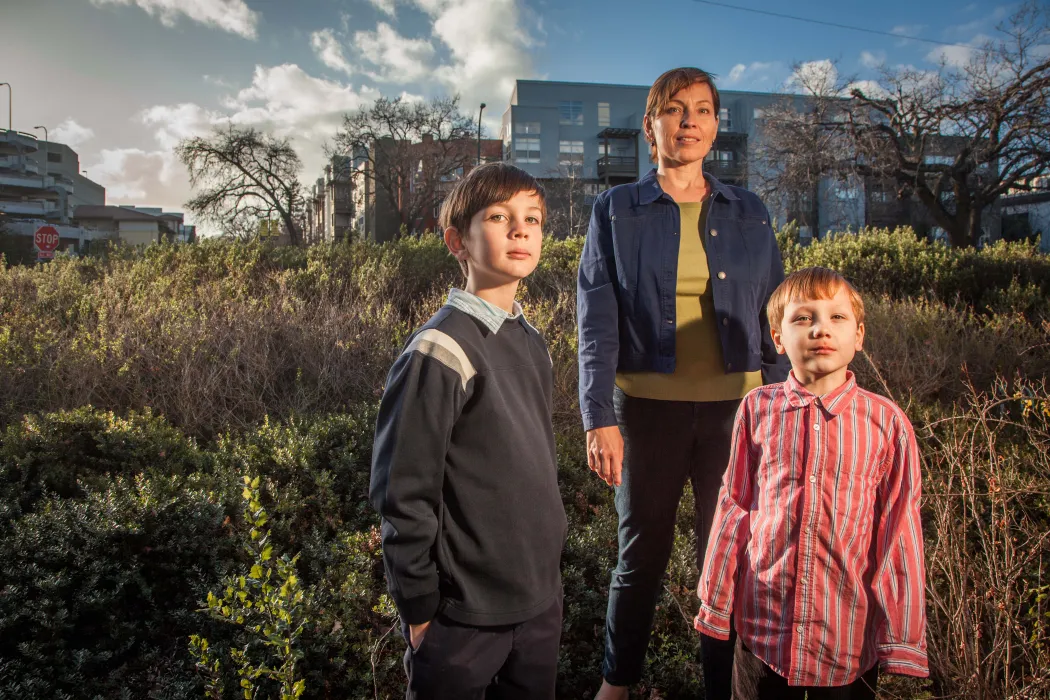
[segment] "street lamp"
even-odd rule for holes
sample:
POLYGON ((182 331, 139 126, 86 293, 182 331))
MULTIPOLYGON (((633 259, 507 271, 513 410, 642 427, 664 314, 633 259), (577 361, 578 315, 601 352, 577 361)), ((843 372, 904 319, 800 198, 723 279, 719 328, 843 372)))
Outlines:
POLYGON ((2 82, 0 86, 7 86, 9 91, 9 125, 8 130, 12 130, 12 111, 13 91, 12 87, 10 83, 2 82))
POLYGON ((34 126, 33 129, 42 129, 45 134, 45 143, 44 166, 42 178, 42 187, 46 189, 46 182, 48 162, 49 142, 48 131, 45 126, 34 126))
POLYGON ((481 122, 483 110, 485 109, 486 105, 484 102, 480 103, 478 124, 477 145, 477 165, 481 165, 481 122))

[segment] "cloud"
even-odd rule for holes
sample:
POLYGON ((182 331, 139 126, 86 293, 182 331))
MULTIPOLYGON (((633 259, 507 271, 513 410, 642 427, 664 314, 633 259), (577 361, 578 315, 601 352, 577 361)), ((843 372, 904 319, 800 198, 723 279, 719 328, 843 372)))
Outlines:
POLYGON ((176 187, 189 194, 188 177, 175 178, 177 162, 172 154, 166 151, 150 151, 134 148, 119 149, 105 149, 100 152, 98 159, 89 163, 86 168, 91 179, 106 187, 107 200, 117 200, 113 203, 132 203, 143 204, 154 202, 162 192, 167 201, 157 203, 167 206, 176 206, 182 201, 178 196, 172 197, 171 187, 176 187))
POLYGON ((941 46, 932 50, 926 55, 926 59, 932 63, 939 64, 943 63, 950 66, 961 67, 968 65, 977 49, 990 41, 990 37, 979 33, 969 42, 963 45, 941 46))
POLYGON ((395 0, 369 0, 373 6, 392 18, 396 17, 395 10, 395 0))
POLYGON ((53 142, 66 144, 71 148, 76 149, 81 145, 95 137, 95 133, 91 128, 83 126, 70 117, 61 123, 49 133, 49 139, 53 142))
POLYGON ((890 96, 887 90, 881 84, 874 80, 859 80, 851 83, 842 90, 842 97, 848 97, 854 89, 861 91, 866 97, 875 99, 886 98, 890 96))
POLYGON ((91 0, 92 4, 99 6, 110 4, 127 6, 135 4, 152 16, 159 16, 160 21, 166 26, 174 27, 180 15, 207 26, 217 28, 250 39, 256 39, 259 15, 248 7, 244 0, 91 0))
POLYGON ((872 52, 865 50, 860 53, 860 63, 866 67, 873 69, 881 67, 886 62, 887 54, 883 51, 878 51, 872 52))
POLYGON ((350 75, 354 74, 354 69, 344 56, 342 47, 331 28, 313 32, 311 36, 311 45, 318 58, 328 67, 350 75))
POLYGON ((834 89, 838 81, 838 72, 834 63, 829 58, 800 64, 785 82, 785 87, 789 90, 804 94, 828 94, 834 89))
POLYGON ((890 33, 902 36, 916 36, 924 30, 926 25, 920 24, 915 24, 911 25, 898 25, 893 27, 890 31, 890 33))
POLYGON ((447 47, 452 61, 435 69, 434 76, 448 91, 462 95, 462 103, 468 111, 481 102, 497 107, 487 121, 491 125, 499 125, 500 109, 506 105, 513 90, 515 80, 534 77, 531 51, 541 45, 544 34, 539 19, 517 0, 413 0, 416 6, 432 19, 432 36, 447 47))
POLYGON ((749 66, 742 63, 734 65, 730 71, 725 81, 727 85, 735 85, 747 78, 749 83, 758 84, 770 80, 769 72, 780 65, 776 62, 752 62, 749 66))
POLYGON ((413 83, 422 79, 432 72, 435 49, 427 39, 413 39, 402 36, 387 23, 379 23, 375 31, 359 31, 354 34, 354 43, 363 58, 379 68, 377 72, 370 72, 369 76, 380 82, 403 84, 413 83))

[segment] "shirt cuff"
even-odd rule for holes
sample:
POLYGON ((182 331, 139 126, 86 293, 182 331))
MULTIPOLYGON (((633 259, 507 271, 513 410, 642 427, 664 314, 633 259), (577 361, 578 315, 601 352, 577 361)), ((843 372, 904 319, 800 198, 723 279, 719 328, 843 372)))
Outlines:
POLYGON ((729 640, 731 627, 731 617, 730 613, 717 610, 705 604, 701 604, 700 609, 694 621, 694 628, 702 634, 722 640, 729 640))
POLYGON ((415 625, 422 624, 430 621, 436 616, 440 603, 441 598, 439 590, 428 594, 411 598, 394 599, 403 622, 415 625))
POLYGON ((879 660, 880 671, 891 674, 924 678, 929 676, 927 652, 923 649, 903 644, 883 644, 876 646, 876 653, 879 660))

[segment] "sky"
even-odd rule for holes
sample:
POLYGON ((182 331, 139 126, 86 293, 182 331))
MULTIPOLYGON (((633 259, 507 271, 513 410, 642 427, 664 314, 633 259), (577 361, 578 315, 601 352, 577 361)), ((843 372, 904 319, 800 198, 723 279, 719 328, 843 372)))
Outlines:
MULTIPOLYGON (((47 125, 52 141, 67 143, 79 153, 83 174, 107 187, 107 203, 157 206, 180 212, 192 193, 185 170, 172 153, 178 141, 226 125, 256 126, 292 140, 304 164, 303 181, 312 182, 322 171, 325 151, 346 113, 368 105, 381 95, 420 99, 459 94, 464 112, 476 115, 480 102, 487 103, 483 123, 486 136, 496 137, 516 78, 647 85, 668 68, 692 64, 716 74, 719 89, 773 92, 791 89, 794 66, 807 70, 833 60, 840 75, 863 80, 876 78, 880 64, 932 69, 941 61, 966 61, 971 48, 986 41, 1019 4, 960 0, 887 0, 859 3, 824 0, 726 0, 714 4, 697 0, 175 0, 0 0, 0 82, 11 82, 14 129, 25 131, 47 125), (751 8, 884 32, 886 36, 762 15, 735 8, 751 8), (948 48, 902 36, 952 43, 948 48)), ((7 89, 0 87, 0 125, 6 127, 7 89)))

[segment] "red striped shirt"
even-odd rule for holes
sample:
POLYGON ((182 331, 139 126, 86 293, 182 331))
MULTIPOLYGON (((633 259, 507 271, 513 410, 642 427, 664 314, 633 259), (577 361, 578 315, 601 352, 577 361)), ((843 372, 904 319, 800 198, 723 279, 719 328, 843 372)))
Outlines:
POLYGON ((699 585, 701 607, 694 624, 701 633, 727 640, 731 615, 740 638, 757 657, 795 686, 839 686, 849 684, 879 663, 882 672, 927 677, 923 542, 919 511, 921 487, 918 449, 910 421, 893 401, 859 388, 851 371, 843 386, 819 398, 810 393, 791 374, 786 382, 757 388, 743 399, 736 419, 731 460, 722 486, 699 585))

